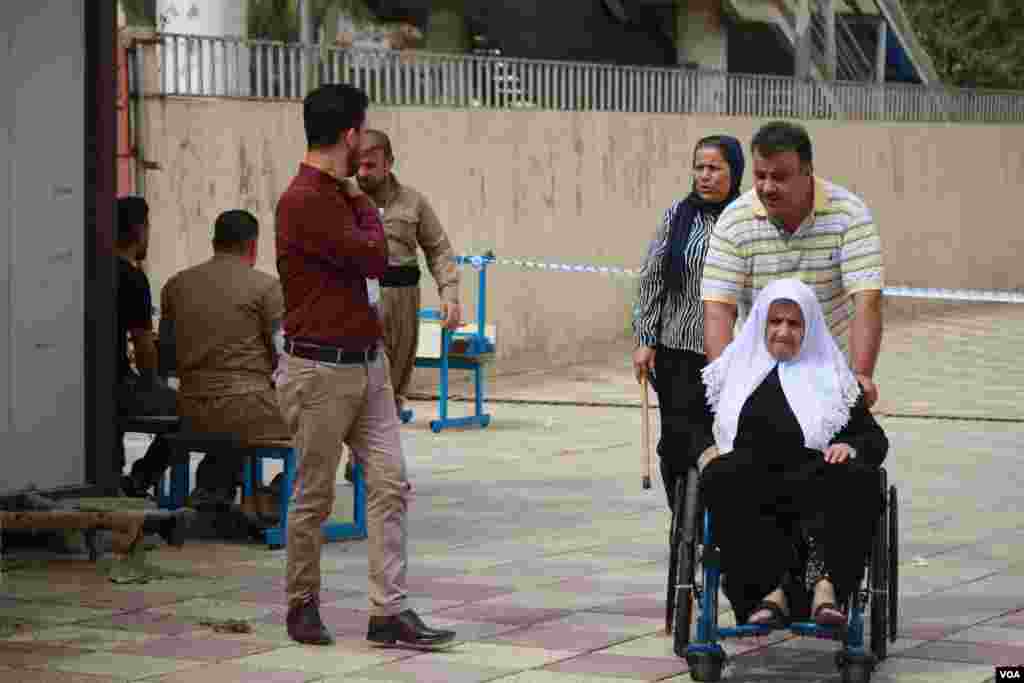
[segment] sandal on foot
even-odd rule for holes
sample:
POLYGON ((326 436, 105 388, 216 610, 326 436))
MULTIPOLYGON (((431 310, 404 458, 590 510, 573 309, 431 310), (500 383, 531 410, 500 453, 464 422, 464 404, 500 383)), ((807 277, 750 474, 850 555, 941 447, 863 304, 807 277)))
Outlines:
POLYGON ((814 608, 813 613, 813 619, 816 624, 820 626, 842 627, 846 624, 847 618, 834 602, 824 602, 814 608))
POLYGON ((762 626, 772 629, 785 628, 789 622, 789 616, 785 613, 780 605, 774 602, 767 600, 762 600, 756 607, 752 615, 747 621, 747 625, 762 626), (768 619, 760 620, 753 619, 758 613, 764 611, 770 612, 770 616, 768 619))

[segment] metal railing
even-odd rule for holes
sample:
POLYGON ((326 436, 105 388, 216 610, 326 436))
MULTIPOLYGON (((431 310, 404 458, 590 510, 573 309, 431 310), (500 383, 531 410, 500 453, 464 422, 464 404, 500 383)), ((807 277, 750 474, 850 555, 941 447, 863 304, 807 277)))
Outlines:
POLYGON ((1024 123, 1024 92, 1006 92, 844 81, 806 81, 785 77, 735 74, 676 68, 614 65, 428 52, 329 48, 322 60, 319 46, 161 33, 155 51, 160 91, 164 95, 301 99, 314 83, 346 82, 365 89, 375 105, 505 109, 525 108, 566 111, 607 111, 676 114, 717 114, 737 116, 902 121, 940 121, 1024 123))

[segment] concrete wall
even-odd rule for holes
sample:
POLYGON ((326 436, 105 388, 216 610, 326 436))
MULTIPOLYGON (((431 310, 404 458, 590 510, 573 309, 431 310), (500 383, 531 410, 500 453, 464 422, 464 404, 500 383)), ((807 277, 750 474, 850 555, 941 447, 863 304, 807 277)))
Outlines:
MULTIPOLYGON (((491 248, 500 256, 636 267, 667 205, 687 192, 692 143, 702 135, 725 130, 748 142, 760 120, 589 112, 585 113, 418 110, 373 110, 370 123, 393 134, 400 178, 422 190, 433 202, 460 253, 478 253, 491 248)), ((1017 229, 1012 199, 1024 180, 1024 127, 841 123, 808 122, 815 144, 817 171, 863 195, 875 211, 883 235, 890 285, 985 288, 1024 288, 1017 254, 1024 252, 1024 234, 1017 229)), ((242 207, 255 211, 262 223, 260 267, 273 272, 273 205, 297 168, 304 147, 300 104, 290 102, 202 99, 150 99, 146 101, 147 157, 164 168, 147 173, 147 196, 153 208, 150 268, 155 294, 170 275, 209 256, 211 225, 220 210, 242 207)), ((501 354, 505 359, 536 351, 556 361, 577 359, 590 345, 626 334, 635 281, 599 275, 552 273, 493 267, 488 316, 498 322, 501 354)), ((428 278, 424 288, 426 306, 437 299, 428 278)), ((467 285, 464 299, 471 301, 473 289, 467 285)))

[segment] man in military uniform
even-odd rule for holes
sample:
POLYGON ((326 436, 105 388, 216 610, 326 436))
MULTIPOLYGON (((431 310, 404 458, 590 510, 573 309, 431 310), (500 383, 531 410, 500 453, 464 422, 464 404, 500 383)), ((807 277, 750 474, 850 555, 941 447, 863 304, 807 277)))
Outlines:
POLYGON ((364 135, 357 178, 359 185, 374 201, 381 213, 388 246, 389 259, 387 271, 381 281, 381 306, 386 351, 391 363, 391 376, 397 411, 401 414, 412 375, 418 342, 420 297, 419 282, 418 249, 423 249, 429 269, 438 288, 444 325, 449 329, 456 329, 461 322, 461 308, 459 302, 459 276, 450 242, 434 210, 422 194, 408 185, 399 182, 392 170, 395 160, 389 136, 379 130, 367 129, 364 135))
MULTIPOLYGON (((165 285, 161 294, 160 359, 166 373, 174 366, 180 381, 177 410, 189 430, 232 434, 245 442, 292 440, 280 410, 271 376, 279 359, 274 337, 280 333, 284 309, 281 284, 277 278, 255 269, 259 226, 256 218, 245 210, 229 210, 218 216, 214 227, 213 256, 205 262, 177 273, 165 285)), ((193 505, 222 506, 233 502, 242 472, 242 454, 232 451, 207 454, 198 467, 193 505)))

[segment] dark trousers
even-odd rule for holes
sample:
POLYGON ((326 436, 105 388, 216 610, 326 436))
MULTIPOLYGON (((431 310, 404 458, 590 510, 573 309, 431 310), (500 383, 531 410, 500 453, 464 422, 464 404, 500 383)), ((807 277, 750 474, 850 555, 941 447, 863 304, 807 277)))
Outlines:
POLYGON ((695 451, 695 444, 703 441, 704 436, 711 431, 712 418, 705 396, 705 389, 700 372, 707 364, 707 356, 691 351, 674 349, 658 345, 655 357, 655 369, 652 381, 658 397, 661 422, 661 433, 657 449, 660 461, 660 468, 670 511, 673 507, 676 478, 685 476, 700 454, 695 451))
MULTIPOLYGON (((116 400, 119 416, 172 416, 176 414, 176 391, 161 384, 146 385, 137 378, 131 377, 121 379, 117 389, 116 400)), ((171 458, 171 451, 165 439, 161 436, 157 435, 148 447, 144 457, 132 465, 132 474, 147 483, 154 484, 166 469, 171 458)), ((124 432, 118 430, 116 459, 118 463, 118 471, 123 472, 126 462, 126 456, 124 448, 124 432)))
POLYGON ((795 453, 778 453, 769 448, 760 451, 736 450, 711 462, 702 473, 700 485, 701 499, 710 512, 714 538, 721 551, 722 570, 728 577, 727 594, 739 618, 745 619, 762 598, 780 586, 796 591, 802 589, 802 576, 792 576, 803 567, 797 552, 800 533, 812 533, 823 549, 825 569, 833 581, 840 601, 858 586, 862 578, 880 508, 878 469, 854 463, 827 464, 820 452, 805 450, 795 453))
MULTIPOLYGON (((229 497, 234 496, 234 490, 242 482, 242 454, 232 449, 207 453, 200 462, 196 470, 195 487, 206 491, 219 492, 229 497)), ((131 476, 147 486, 155 485, 163 476, 170 464, 173 455, 165 439, 158 434, 151 443, 143 457, 132 464, 131 476)), ((121 448, 123 453, 123 434, 121 434, 121 448)))

